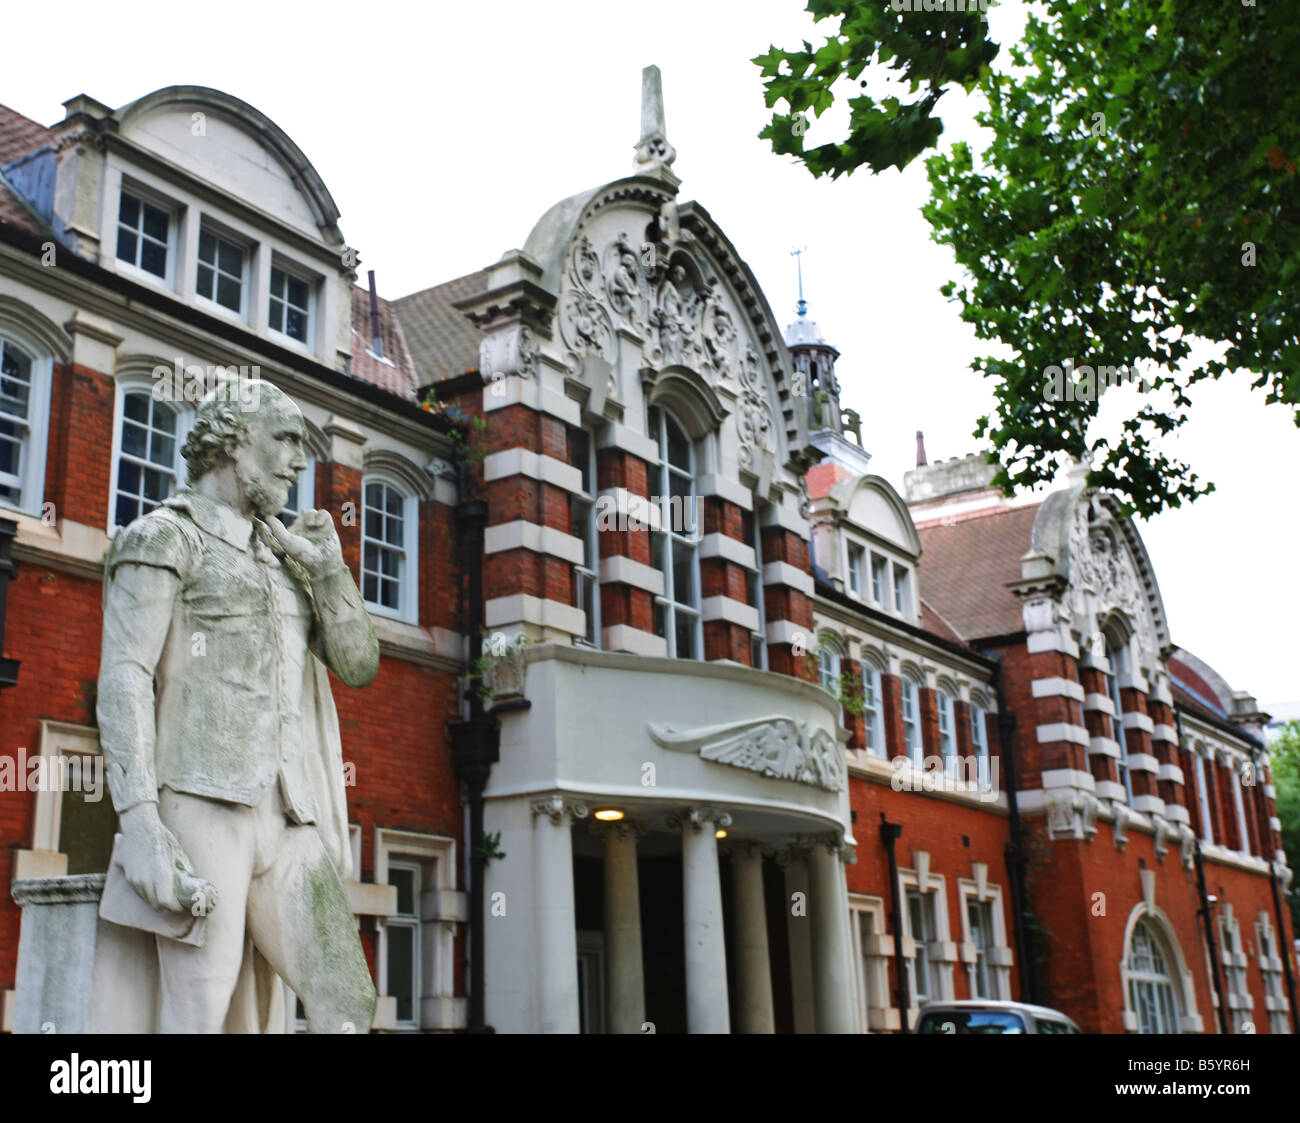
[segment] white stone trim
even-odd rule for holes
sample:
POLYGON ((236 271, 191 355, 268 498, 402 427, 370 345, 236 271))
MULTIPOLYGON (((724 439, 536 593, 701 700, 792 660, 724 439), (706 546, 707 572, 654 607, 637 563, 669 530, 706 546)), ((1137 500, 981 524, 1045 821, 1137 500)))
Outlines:
POLYGON ((784 561, 772 561, 764 564, 762 577, 764 585, 786 585, 811 597, 814 593, 815 584, 813 577, 808 573, 784 561))
POLYGON ((487 555, 522 549, 559 558, 576 565, 582 565, 585 559, 585 545, 581 539, 554 528, 522 520, 516 520, 487 527, 484 533, 484 548, 487 555))
POLYGON ((1106 737, 1092 737, 1089 742, 1088 751, 1090 755, 1101 755, 1113 758, 1119 759, 1121 752, 1119 744, 1113 739, 1106 737))
POLYGON ((1090 773, 1074 769, 1054 769, 1042 771, 1041 780, 1042 789, 1063 788, 1071 787, 1083 789, 1090 792, 1094 791, 1096 781, 1090 773))
POLYGON ((1081 684, 1075 681, 1061 677, 1036 679, 1031 682, 1032 697, 1038 698, 1064 697, 1079 701, 1084 701, 1084 690, 1081 684))
POLYGON ((582 493, 582 475, 580 469, 555 458, 537 453, 527 448, 516 447, 488 454, 483 460, 484 480, 488 482, 520 476, 543 481, 572 493, 582 493))
POLYGON ((612 555, 600 559, 600 579, 602 583, 627 585, 647 591, 657 596, 663 595, 664 581, 663 573, 653 567, 621 555, 612 555))
POLYGON ((1135 728, 1149 734, 1155 729, 1151 718, 1144 713, 1133 711, 1122 714, 1122 724, 1125 729, 1135 728))
POLYGON ((1065 742, 1088 746, 1090 742, 1089 732, 1084 727, 1068 723, 1058 722, 1037 726, 1036 735, 1039 744, 1065 742))
POLYGON ((1158 779, 1163 780, 1170 781, 1180 785, 1185 783, 1184 773, 1179 765, 1163 763, 1159 765, 1158 774, 1158 779))
POLYGON ((753 494, 740 483, 720 474, 713 473, 699 476, 696 481, 697 495, 721 498, 738 506, 745 511, 752 511, 754 504, 753 494))
POLYGON ((1118 675, 1118 685, 1120 689, 1132 689, 1144 695, 1149 694, 1149 684, 1140 672, 1125 672, 1118 675))
POLYGON ((1154 755, 1143 753, 1130 753, 1127 758, 1130 771, 1138 771, 1158 774, 1160 769, 1160 762, 1154 755))
POLYGON ((785 506, 771 502, 763 508, 762 520, 761 524, 763 528, 778 526, 795 534, 806 541, 809 537, 810 531, 809 521, 795 511, 788 510, 785 506))
POLYGON ((551 628, 576 636, 586 635, 585 612, 570 605, 525 594, 517 594, 488 600, 485 605, 485 625, 490 628, 522 623, 527 623, 546 628, 551 628))
POLYGON ((795 642, 796 637, 800 637, 804 642, 808 642, 813 636, 813 631, 792 621, 783 619, 767 622, 766 639, 768 644, 790 644, 795 642))
POLYGON ((755 549, 742 541, 717 532, 711 532, 700 537, 699 554, 701 560, 714 557, 721 557, 752 571, 756 569, 755 549))
POLYGON ((624 487, 602 489, 596 496, 595 510, 598 534, 602 519, 607 517, 608 501, 612 501, 617 522, 636 522, 639 528, 658 532, 662 530, 662 509, 658 503, 652 503, 648 498, 634 494, 624 487))
POLYGON ((485 412, 491 412, 518 404, 536 411, 552 415, 575 427, 581 427, 581 411, 578 404, 565 396, 543 386, 534 380, 521 378, 516 375, 510 375, 493 383, 493 393, 483 395, 483 407, 485 412))
POLYGON ((1175 745, 1179 744, 1176 727, 1162 723, 1153 725, 1151 732, 1151 740, 1175 745))
POLYGON ((1115 708, 1113 700, 1108 696, 1097 693, 1088 693, 1084 701, 1084 710, 1090 712, 1101 712, 1111 716, 1115 715, 1115 708))
POLYGON ((1095 783, 1095 795, 1100 799, 1108 799, 1117 801, 1124 804, 1128 798, 1126 790, 1122 784, 1114 781, 1102 780, 1095 783))
POLYGON ((1133 809, 1142 813, 1165 814, 1165 802, 1161 797, 1154 795, 1136 795, 1133 800, 1133 809))
POLYGON ((723 620, 736 624, 752 632, 757 631, 759 624, 759 614, 756 608, 726 596, 705 597, 701 603, 701 617, 704 621, 723 620))
POLYGON ((1057 629, 1044 631, 1030 633, 1027 638, 1027 650, 1030 654, 1046 652, 1057 652, 1065 654, 1073 658, 1079 658, 1079 647, 1071 638, 1062 636, 1057 629))
POLYGON ((629 453, 651 465, 659 463, 659 446, 643 434, 621 423, 612 422, 603 427, 603 441, 597 445, 598 449, 616 448, 629 453))
POLYGON ((625 624, 620 624, 603 627, 603 645, 605 650, 613 652, 622 652, 635 655, 667 657, 667 646, 666 639, 625 624))

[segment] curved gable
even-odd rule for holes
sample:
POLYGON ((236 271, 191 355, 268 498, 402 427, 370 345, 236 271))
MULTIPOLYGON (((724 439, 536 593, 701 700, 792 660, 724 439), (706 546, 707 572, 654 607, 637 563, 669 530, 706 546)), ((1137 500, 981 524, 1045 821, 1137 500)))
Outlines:
POLYGON ((342 244, 337 207, 316 170, 289 136, 267 116, 234 96, 207 87, 175 86, 154 91, 115 112, 119 135, 248 202, 308 234, 332 244, 342 244))
POLYGON ((920 538, 906 505, 893 487, 880 475, 847 478, 832 489, 832 498, 843 510, 848 521, 898 546, 900 550, 916 558, 921 552, 920 538))

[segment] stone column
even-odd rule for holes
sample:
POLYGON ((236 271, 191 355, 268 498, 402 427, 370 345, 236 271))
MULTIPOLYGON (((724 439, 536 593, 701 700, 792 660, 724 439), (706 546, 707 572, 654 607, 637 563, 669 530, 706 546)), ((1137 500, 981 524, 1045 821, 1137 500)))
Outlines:
POLYGON ((816 1015, 812 961, 812 937, 809 913, 809 880, 807 860, 809 849, 806 845, 796 844, 778 856, 778 863, 784 868, 786 888, 786 913, 792 994, 794 1033, 811 1034, 816 1032, 816 1015))
POLYGON ((578 1000, 577 958, 572 857, 571 820, 586 818, 588 810, 585 804, 554 795, 533 803, 535 934, 538 1006, 538 1032, 578 1034, 580 1027, 578 1000))
POLYGON ((641 825, 625 821, 609 823, 592 821, 589 829, 604 840, 604 906, 606 974, 606 1032, 616 1034, 638 1034, 645 1020, 645 1002, 637 853, 637 838, 646 832, 641 825))
POLYGON ((734 893, 733 924, 733 945, 737 959, 737 1031, 741 1033, 774 1033, 773 1001, 763 882, 762 851, 758 843, 746 842, 731 851, 734 893))
POLYGON ((839 839, 832 837, 818 839, 809 857, 810 889, 813 952, 812 956, 817 1033, 854 1033, 856 1029, 851 990, 852 969, 847 910, 847 892, 839 839))
POLYGON ((683 888, 686 986, 688 1033, 730 1033, 730 1021, 720 875, 715 830, 730 824, 731 816, 712 808, 692 808, 670 818, 670 825, 681 826, 683 843, 683 888))

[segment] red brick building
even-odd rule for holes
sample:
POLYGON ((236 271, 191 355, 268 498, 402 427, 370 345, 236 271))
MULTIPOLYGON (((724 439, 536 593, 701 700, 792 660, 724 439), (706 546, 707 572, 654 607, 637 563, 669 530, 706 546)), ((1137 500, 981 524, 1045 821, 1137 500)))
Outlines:
POLYGON ((31 760, 94 761, 102 564, 110 536, 181 483, 179 450, 194 410, 190 384, 216 367, 255 368, 300 403, 313 454, 290 505, 330 510, 381 639, 380 677, 361 692, 336 684, 356 859, 349 893, 381 998, 376 1029, 424 1031, 490 1026, 524 1032, 899 1031, 925 999, 1025 999, 1060 1008, 1089 1032, 1216 1032, 1220 1001, 1229 1031, 1290 1032, 1294 1007, 1283 896, 1289 889, 1257 708, 1171 640, 1146 550, 1106 497, 1073 486, 1036 504, 1006 504, 977 460, 918 467, 899 495, 846 435, 858 416, 840 405, 835 352, 804 313, 783 332, 742 257, 700 204, 679 201, 655 71, 646 71, 646 125, 633 174, 555 204, 522 245, 483 270, 389 302, 362 288, 329 191, 287 134, 252 107, 216 90, 173 86, 115 110, 81 95, 50 128, 0 108, 0 552, 8 521, 18 573, 1 602, 0 777, 0 884, 0 981, 7 1028, 20 1028, 24 973, 59 956, 41 941, 43 910, 93 903, 114 823, 110 802, 32 782, 31 760))

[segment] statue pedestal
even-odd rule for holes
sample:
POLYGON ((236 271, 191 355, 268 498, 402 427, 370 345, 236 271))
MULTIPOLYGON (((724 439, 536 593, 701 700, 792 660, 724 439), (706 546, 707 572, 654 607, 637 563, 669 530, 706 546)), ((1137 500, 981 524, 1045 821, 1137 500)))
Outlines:
POLYGON ((98 924, 98 905, 106 877, 102 873, 14 881, 11 895, 22 910, 12 1032, 16 1033, 85 1033, 88 1027, 98 924))

